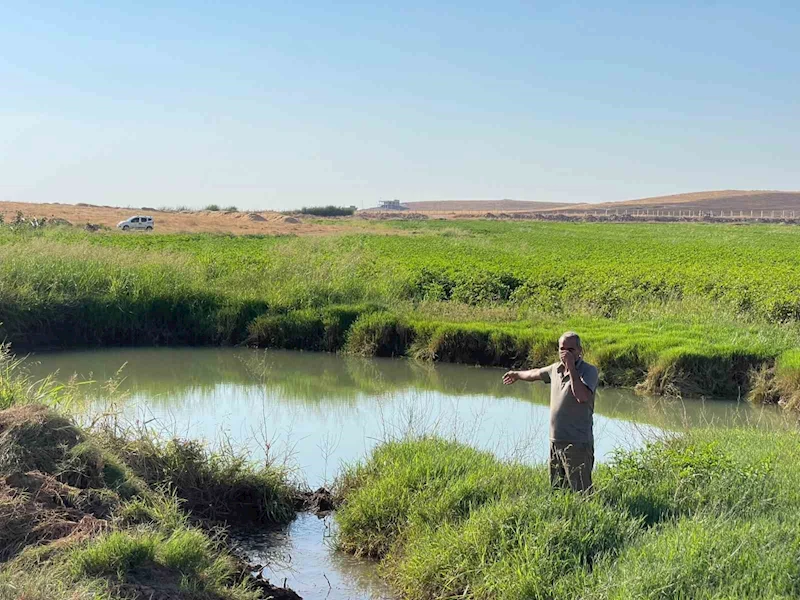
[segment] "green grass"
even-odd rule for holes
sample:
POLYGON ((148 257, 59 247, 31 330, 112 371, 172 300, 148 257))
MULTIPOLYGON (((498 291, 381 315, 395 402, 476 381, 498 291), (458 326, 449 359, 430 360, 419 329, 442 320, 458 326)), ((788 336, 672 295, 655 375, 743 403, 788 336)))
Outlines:
POLYGON ((793 598, 800 593, 800 522, 796 515, 758 517, 752 520, 733 520, 706 514, 690 519, 683 519, 647 533, 623 551, 616 560, 604 559, 597 565, 588 583, 591 590, 585 597, 599 599, 658 598, 693 598, 707 600, 725 598, 793 598))
POLYGON ((261 595, 244 583, 234 561, 223 549, 220 543, 198 529, 182 526, 171 531, 157 528, 124 529, 103 534, 87 541, 44 552, 42 548, 24 553, 5 566, 0 575, 0 598, 84 599, 120 600, 141 594, 162 594, 179 598, 208 598, 232 600, 254 600, 261 595))
POLYGON ((119 577, 123 576, 127 571, 140 566, 155 559, 156 547, 160 541, 157 535, 150 533, 137 535, 124 532, 114 532, 74 553, 71 558, 74 575, 92 575, 115 574, 119 577))
POLYGON ((0 333, 20 349, 75 346, 236 344, 349 352, 367 355, 409 355, 417 358, 502 366, 537 364, 551 358, 559 332, 573 328, 584 336, 589 357, 600 366, 607 384, 634 386, 653 393, 739 396, 755 389, 754 372, 770 373, 770 381, 751 396, 793 401, 800 365, 789 353, 800 347, 800 271, 798 267, 800 245, 794 229, 780 226, 735 226, 711 224, 624 224, 430 221, 424 222, 352 223, 352 232, 322 237, 198 235, 121 236, 64 229, 35 231, 0 229, 4 259, 0 265, 0 333))
POLYGON ((379 557, 383 574, 402 596, 409 599, 670 598, 794 597, 800 587, 796 559, 799 555, 800 476, 794 466, 800 457, 800 438, 795 430, 778 433, 738 429, 729 431, 704 430, 663 439, 635 452, 620 452, 610 463, 597 468, 594 494, 587 496, 549 489, 545 466, 528 467, 506 462, 456 443, 434 438, 407 439, 387 443, 377 448, 365 463, 349 467, 337 485, 344 504, 336 515, 339 526, 336 543, 345 551, 379 557))

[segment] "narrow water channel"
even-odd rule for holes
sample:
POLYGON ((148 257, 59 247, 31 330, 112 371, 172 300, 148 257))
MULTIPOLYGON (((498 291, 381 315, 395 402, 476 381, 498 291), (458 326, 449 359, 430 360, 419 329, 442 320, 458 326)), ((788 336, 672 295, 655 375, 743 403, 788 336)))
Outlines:
MULTIPOLYGON (((492 451, 500 457, 529 462, 544 461, 547 451, 549 390, 543 383, 502 386, 502 370, 443 364, 434 366, 397 359, 359 359, 326 354, 242 349, 121 349, 39 354, 30 358, 28 368, 34 378, 57 372, 56 379, 95 380, 80 388, 90 399, 86 414, 107 410, 110 399, 122 422, 148 427, 163 434, 206 440, 212 446, 223 442, 250 453, 253 460, 274 460, 292 467, 295 480, 312 488, 330 485, 343 464, 363 459, 378 442, 410 433, 432 433, 455 438, 476 447, 492 451)), ((330 547, 334 521, 303 514, 285 530, 276 532, 251 532, 238 538, 242 548, 254 561, 269 565, 265 574, 275 583, 286 583, 306 599, 375 600, 392 597, 380 583, 373 564, 336 553, 330 547)), ((626 390, 601 389, 597 394, 595 418, 596 456, 605 461, 616 449, 636 447, 665 431, 700 426, 724 427, 745 422, 770 426, 780 419, 778 412, 733 401, 670 401, 639 397, 626 390)))

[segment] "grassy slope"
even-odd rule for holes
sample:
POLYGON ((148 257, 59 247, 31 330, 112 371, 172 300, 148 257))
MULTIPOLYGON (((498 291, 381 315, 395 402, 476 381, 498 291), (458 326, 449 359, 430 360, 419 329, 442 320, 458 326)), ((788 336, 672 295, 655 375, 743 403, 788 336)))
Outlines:
POLYGON ((546 468, 509 464, 451 441, 427 438, 391 442, 378 448, 366 463, 349 468, 338 486, 345 503, 337 513, 339 546, 346 551, 380 558, 385 575, 406 598, 418 599, 653 598, 794 598, 800 590, 800 498, 796 462, 800 457, 800 439, 796 431, 769 434, 749 430, 703 431, 655 443, 640 451, 620 453, 611 463, 597 468, 595 493, 588 497, 548 489, 546 468))
POLYGON ((175 440, 162 445, 145 438, 121 438, 111 430, 87 431, 75 425, 70 419, 38 402, 69 405, 71 390, 46 381, 35 383, 20 375, 16 364, 5 351, 0 356, 0 597, 50 600, 119 599, 134 597, 155 597, 248 600, 263 596, 247 579, 241 565, 225 548, 221 539, 191 524, 202 518, 241 518, 249 522, 282 523, 293 517, 292 494, 282 473, 271 468, 255 469, 236 456, 205 453, 197 444, 175 440))
POLYGON ((590 358, 600 365, 607 383, 627 385, 639 383, 652 392, 734 394, 753 386, 750 368, 763 366, 773 393, 775 373, 784 381, 778 392, 785 396, 793 362, 784 356, 781 369, 769 370, 783 352, 800 346, 796 322, 800 314, 799 246, 793 228, 758 226, 750 227, 692 224, 628 224, 436 222, 365 225, 365 233, 314 238, 87 234, 66 229, 24 234, 0 227, 4 258, 0 266, 0 319, 8 339, 30 347, 119 344, 249 344, 334 351, 345 346, 360 353, 409 354, 424 358, 509 366, 551 359, 557 333, 569 327, 584 333, 590 358))

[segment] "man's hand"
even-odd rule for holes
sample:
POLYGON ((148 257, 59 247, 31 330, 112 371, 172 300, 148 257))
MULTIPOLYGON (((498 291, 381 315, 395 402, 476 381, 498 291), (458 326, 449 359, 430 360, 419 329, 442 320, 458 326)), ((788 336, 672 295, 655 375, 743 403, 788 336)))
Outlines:
POLYGON ((575 366, 575 358, 571 351, 563 350, 560 353, 560 360, 565 366, 568 371, 572 372, 575 366))
POLYGON ((504 385, 509 385, 520 379, 518 372, 513 370, 505 373, 502 380, 504 385))

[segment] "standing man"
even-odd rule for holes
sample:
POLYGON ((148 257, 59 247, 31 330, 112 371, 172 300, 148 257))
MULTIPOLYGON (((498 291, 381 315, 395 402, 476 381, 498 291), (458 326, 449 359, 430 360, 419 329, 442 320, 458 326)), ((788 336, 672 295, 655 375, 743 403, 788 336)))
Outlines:
POLYGON ((551 485, 555 488, 567 488, 576 491, 586 491, 592 487, 592 472, 594 461, 593 416, 595 391, 598 384, 598 369, 582 359, 583 351, 578 333, 568 331, 559 338, 559 351, 560 361, 546 367, 524 371, 509 371, 503 375, 503 383, 509 385, 518 380, 527 381, 543 381, 551 385, 550 404, 550 445, 549 464, 551 485))

